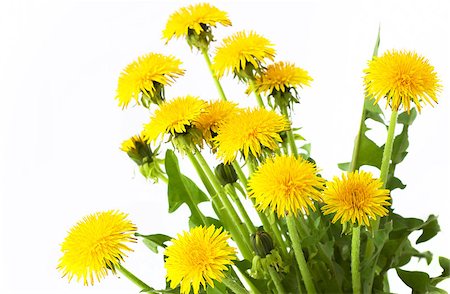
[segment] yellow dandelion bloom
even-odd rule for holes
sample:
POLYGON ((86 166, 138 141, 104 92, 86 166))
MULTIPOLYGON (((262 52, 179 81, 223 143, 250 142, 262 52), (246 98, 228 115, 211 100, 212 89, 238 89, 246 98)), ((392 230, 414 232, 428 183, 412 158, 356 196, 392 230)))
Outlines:
POLYGON ((130 221, 126 219, 127 215, 121 212, 112 210, 104 212, 100 212, 86 216, 71 229, 61 246, 61 250, 63 254, 59 261, 58 269, 63 273, 63 276, 68 276, 69 282, 74 276, 78 280, 83 279, 85 285, 92 284, 93 286, 95 278, 98 281, 108 275, 108 270, 115 272, 115 267, 119 265, 125 255, 125 251, 133 251, 125 244, 128 242, 135 242, 134 234, 136 227, 130 221))
POLYGON ((204 138, 206 142, 211 143, 212 138, 218 133, 219 127, 222 124, 232 115, 238 110, 236 103, 231 102, 227 101, 220 100, 218 101, 210 101, 206 109, 197 119, 195 123, 195 127, 201 131, 204 138))
POLYGON ((314 164, 303 159, 292 156, 276 156, 275 158, 266 160, 251 177, 248 184, 249 196, 254 199, 258 210, 263 211, 267 209, 276 212, 279 217, 291 214, 296 216, 300 212, 305 214, 309 214, 309 208, 315 211, 314 201, 321 201, 321 190, 325 181, 317 175, 317 170, 314 164))
POLYGON ((200 33, 205 31, 205 27, 215 26, 219 24, 226 26, 231 26, 231 22, 228 18, 227 13, 207 3, 198 3, 200 4, 191 5, 187 7, 184 7, 175 12, 170 16, 163 33, 163 38, 168 41, 173 37, 178 38, 183 37, 187 37, 189 32, 192 31, 199 35, 200 33))
POLYGON ((250 153, 257 158, 262 152, 263 147, 273 150, 278 149, 278 142, 282 142, 280 132, 288 130, 290 127, 288 120, 283 116, 276 113, 276 112, 264 109, 245 109, 230 116, 226 122, 219 128, 218 133, 214 140, 218 148, 217 154, 219 158, 222 158, 225 163, 231 163, 235 158, 240 150, 246 159, 250 153))
POLYGON ((164 255, 167 256, 165 263, 165 267, 167 271, 167 280, 170 281, 170 287, 175 288, 180 285, 181 293, 189 293, 192 285, 194 294, 198 294, 201 284, 205 289, 207 284, 214 288, 214 280, 221 281, 224 276, 223 272, 227 270, 227 266, 233 264, 232 260, 236 260, 235 253, 235 249, 229 246, 227 242, 229 236, 227 232, 223 232, 221 228, 217 229, 212 225, 209 227, 196 227, 187 232, 183 232, 183 235, 178 234, 177 239, 172 239, 172 244, 166 248, 164 255))
POLYGON ((137 151, 137 145, 144 144, 145 144, 144 141, 140 135, 136 135, 122 142, 121 146, 121 150, 127 153, 137 151))
POLYGON ((357 221, 359 225, 364 224, 370 226, 369 217, 374 219, 378 216, 382 217, 388 214, 388 210, 384 207, 390 205, 389 200, 389 190, 382 188, 382 182, 378 179, 374 179, 371 173, 362 171, 357 171, 347 174, 343 174, 341 179, 334 177, 333 181, 327 182, 327 187, 323 193, 323 200, 326 205, 321 208, 325 215, 335 213, 335 215, 332 221, 333 223, 340 219, 342 224, 350 221, 354 225, 357 221))
POLYGON ((390 104, 392 109, 396 111, 402 106, 409 112, 411 108, 411 101, 415 104, 419 112, 421 111, 421 102, 425 102, 431 105, 437 102, 437 93, 442 89, 433 66, 429 64, 428 60, 414 52, 393 50, 385 53, 384 55, 369 62, 368 68, 364 70, 365 74, 364 81, 367 94, 375 99, 375 104, 385 96, 387 100, 386 106, 390 104))
POLYGON ((217 49, 216 54, 213 60, 213 69, 217 77, 221 77, 226 73, 238 73, 246 68, 247 64, 251 64, 253 68, 258 69, 265 63, 265 59, 273 60, 275 55, 275 51, 271 42, 265 38, 252 31, 248 33, 244 31, 241 31, 223 40, 222 45, 217 49))
POLYGON ((145 140, 149 141, 154 141, 159 137, 169 133, 173 135, 186 132, 189 127, 191 127, 198 118, 205 110, 207 106, 207 103, 197 97, 189 96, 179 97, 160 105, 160 108, 156 110, 148 124, 144 125, 143 135, 145 140))
POLYGON ((309 75, 307 71, 298 67, 291 63, 278 62, 273 64, 268 65, 266 71, 260 76, 256 79, 255 83, 256 87, 255 91, 258 93, 262 93, 267 92, 272 93, 274 90, 284 92, 292 88, 298 87, 309 86, 311 81, 313 80, 309 75))
POLYGON ((118 83, 116 98, 119 102, 119 106, 126 108, 133 99, 138 104, 140 104, 139 99, 142 97, 150 99, 150 100, 161 91, 161 87, 172 84, 176 78, 184 74, 184 70, 180 68, 181 61, 172 56, 166 56, 161 54, 152 53, 139 56, 137 60, 128 65, 120 75, 118 83))

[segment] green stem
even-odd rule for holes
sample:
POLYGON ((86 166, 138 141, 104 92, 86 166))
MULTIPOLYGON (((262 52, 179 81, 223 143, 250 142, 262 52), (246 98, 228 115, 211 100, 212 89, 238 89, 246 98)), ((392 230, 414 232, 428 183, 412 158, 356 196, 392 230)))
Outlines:
POLYGON ((196 170, 199 176, 205 187, 210 195, 214 195, 215 193, 214 187, 212 185, 208 178, 203 169, 200 165, 196 158, 193 154, 192 152, 187 152, 187 154, 192 164, 196 170))
POLYGON ((244 188, 247 188, 248 182, 247 178, 244 173, 239 164, 235 159, 232 163, 232 165, 234 168, 238 176, 238 178, 244 186, 244 188))
MULTIPOLYGON (((286 131, 288 143, 290 147, 292 153, 297 159, 298 157, 298 150, 296 145, 295 140, 292 129, 291 127, 290 129, 286 131)), ((283 105, 285 106, 281 106, 281 112, 285 117, 289 122, 290 120, 288 112, 287 105, 283 105)))
POLYGON ((303 253, 301 244, 300 240, 295 223, 294 215, 287 215, 286 218, 288 229, 291 239, 292 243, 292 247, 294 251, 295 257, 298 265, 306 287, 307 293, 317 293, 313 282, 311 274, 307 266, 305 258, 303 253))
POLYGON ((226 209, 228 216, 234 224, 237 229, 233 234, 233 227, 229 228, 232 235, 239 247, 244 258, 248 260, 252 260, 253 256, 251 247, 250 242, 250 234, 239 217, 223 189, 222 185, 220 183, 217 179, 204 158, 201 154, 197 149, 194 155, 211 183, 214 189, 219 197, 218 197, 226 209))
POLYGON ((222 282, 224 285, 235 293, 238 294, 248 294, 248 291, 233 279, 227 276, 225 276, 222 280, 222 282))
POLYGON ((282 237, 281 232, 276 221, 276 218, 273 212, 271 212, 269 218, 270 227, 273 233, 281 251, 281 254, 284 260, 286 261, 288 260, 288 256, 287 247, 282 237))
POLYGON ((122 266, 124 265, 118 265, 116 268, 121 274, 127 278, 136 285, 143 290, 153 289, 151 287, 138 278, 124 267, 122 266))
POLYGON ((237 267, 237 268, 241 274, 247 284, 250 288, 250 293, 255 294, 262 294, 249 277, 247 272, 246 271, 241 269, 242 268, 237 267))
POLYGON ((286 292, 282 284, 278 273, 272 266, 268 265, 266 267, 269 272, 270 275, 272 280, 273 280, 277 293, 278 294, 285 294, 286 292))
POLYGON ((233 185, 228 185, 227 184, 226 189, 231 196, 239 211, 244 220, 244 222, 246 226, 250 233, 254 233, 255 231, 255 227, 248 214, 245 208, 239 198, 239 197, 234 189, 233 185))
POLYGON ((351 264, 352 282, 353 294, 360 294, 361 292, 361 288, 360 265, 360 227, 359 225, 355 227, 353 227, 352 237, 351 254, 351 264))
POLYGON ((398 111, 393 110, 391 114, 389 127, 388 130, 388 134, 386 142, 384 149, 381 167, 380 170, 380 179, 383 183, 383 187, 385 188, 387 183, 388 173, 391 159, 394 140, 395 133, 395 129, 397 122, 398 111))
POLYGON ((257 102, 260 108, 265 108, 265 106, 261 96, 257 91, 256 93, 256 85, 254 80, 250 78, 249 81, 250 86, 252 90, 255 95, 257 102))
POLYGON ((212 68, 212 64, 208 53, 207 48, 202 48, 202 50, 201 50, 209 69, 212 77, 214 81, 216 87, 222 100, 227 101, 224 91, 221 85, 212 68))

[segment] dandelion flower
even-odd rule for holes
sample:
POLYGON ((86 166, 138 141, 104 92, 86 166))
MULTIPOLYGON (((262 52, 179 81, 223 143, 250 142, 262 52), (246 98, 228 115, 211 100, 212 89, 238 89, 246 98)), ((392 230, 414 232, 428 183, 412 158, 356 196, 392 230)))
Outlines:
POLYGON ((161 54, 152 53, 137 57, 139 58, 128 65, 120 75, 118 85, 116 98, 119 102, 119 106, 126 108, 133 99, 138 105, 140 97, 152 101, 156 99, 158 101, 162 100, 162 97, 154 97, 160 95, 161 95, 162 87, 173 83, 176 78, 183 75, 185 70, 180 69, 181 61, 172 56, 166 56, 161 54))
POLYGON ((327 182, 327 187, 323 193, 323 200, 326 205, 321 208, 325 215, 335 213, 334 217, 332 221, 333 223, 340 219, 342 224, 350 221, 354 225, 357 221, 359 225, 364 224, 370 226, 369 217, 374 219, 378 216, 381 217, 387 215, 389 211, 384 207, 390 205, 389 200, 389 190, 382 188, 382 182, 378 179, 374 179, 371 173, 360 171, 356 171, 348 174, 343 174, 341 179, 334 177, 333 181, 327 182))
POLYGON ((276 212, 279 217, 284 216, 288 214, 296 216, 300 212, 305 214, 309 214, 309 208, 315 211, 314 201, 321 201, 320 189, 322 189, 325 181, 317 175, 317 170, 314 164, 303 159, 292 156, 278 156, 266 160, 258 169, 249 180, 249 197, 254 198, 258 210, 263 211, 267 209, 276 212))
POLYGON ((143 135, 145 140, 150 141, 154 141, 159 137, 169 133, 173 135, 177 134, 184 133, 188 130, 205 110, 207 103, 197 97, 189 96, 179 97, 160 105, 160 108, 156 110, 149 123, 144 126, 143 135))
POLYGON ((218 148, 217 155, 226 163, 232 162, 240 150, 246 159, 250 153, 257 158, 262 152, 263 147, 273 150, 278 149, 278 143, 283 141, 280 136, 280 132, 288 130, 290 125, 285 117, 274 112, 264 109, 245 109, 233 115, 219 128, 218 133, 214 140, 218 148))
POLYGON ((390 104, 392 109, 396 111, 402 106, 409 112, 411 108, 411 101, 415 104, 419 112, 421 111, 421 102, 425 102, 431 105, 437 102, 437 93, 441 91, 441 87, 433 66, 429 64, 428 60, 414 52, 393 50, 385 53, 384 55, 369 62, 368 68, 364 70, 365 74, 364 81, 368 96, 374 98, 376 103, 385 96, 387 100, 386 106, 390 104))
POLYGON ((226 73, 232 72, 238 75, 245 70, 248 64, 251 64, 254 69, 260 69, 265 62, 265 59, 273 60, 275 55, 275 51, 271 42, 265 38, 252 31, 248 33, 241 31, 223 40, 222 45, 217 50, 213 62, 213 69, 217 77, 221 77, 226 73))
POLYGON ((215 27, 218 23, 225 26, 231 26, 231 22, 228 18, 227 13, 207 3, 198 3, 200 4, 191 5, 187 7, 184 7, 175 12, 170 16, 163 33, 163 38, 168 41, 174 37, 176 38, 185 37, 185 39, 192 30, 195 34, 199 35, 211 26, 215 27))
POLYGON ((190 230, 190 232, 183 232, 183 235, 178 234, 178 239, 172 239, 172 245, 168 246, 164 253, 167 257, 165 261, 165 267, 167 271, 167 280, 170 281, 170 287, 175 288, 180 285, 181 293, 190 293, 191 285, 195 294, 199 293, 200 285, 205 289, 207 284, 214 288, 214 280, 221 281, 223 277, 228 265, 232 265, 235 258, 235 249, 229 246, 227 242, 229 235, 220 228, 218 230, 212 225, 209 227, 196 227, 190 230))
POLYGON ((219 127, 222 124, 232 115, 238 111, 237 104, 227 101, 220 100, 218 101, 210 101, 204 112, 198 117, 195 123, 195 127, 201 131, 206 142, 211 143, 212 138, 218 133, 219 127))
POLYGON ((135 242, 134 234, 136 227, 130 221, 126 219, 127 215, 121 212, 111 210, 104 212, 99 212, 85 217, 73 227, 61 245, 61 250, 63 254, 59 261, 58 269, 63 273, 63 276, 68 276, 69 282, 75 276, 78 282, 81 278, 85 285, 94 284, 94 278, 98 281, 108 275, 108 270, 115 272, 115 267, 119 266, 125 255, 125 251, 133 251, 125 244, 128 242, 135 242))
POLYGON ((257 93, 262 93, 267 92, 271 93, 275 91, 274 90, 283 92, 287 91, 291 88, 309 86, 311 81, 313 80, 309 75, 307 71, 300 68, 291 63, 278 62, 273 64, 268 65, 266 71, 260 76, 256 79, 255 84, 256 88, 255 89, 257 93))

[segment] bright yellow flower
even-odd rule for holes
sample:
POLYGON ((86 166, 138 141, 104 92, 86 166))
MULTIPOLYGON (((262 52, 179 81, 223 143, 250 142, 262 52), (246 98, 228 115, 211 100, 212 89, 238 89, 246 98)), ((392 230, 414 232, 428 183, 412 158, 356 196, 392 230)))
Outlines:
POLYGON ((431 105, 433 102, 437 103, 437 93, 441 91, 442 86, 440 84, 433 66, 429 64, 428 60, 414 52, 393 50, 385 53, 384 55, 369 62, 368 68, 364 70, 365 74, 364 80, 365 86, 368 96, 374 98, 376 103, 385 96, 387 100, 386 106, 390 104, 392 109, 397 111, 401 106, 409 112, 411 108, 411 101, 415 104, 419 112, 421 111, 421 102, 425 102, 431 105))
POLYGON ((296 158, 292 156, 278 156, 266 160, 250 178, 248 188, 250 197, 255 199, 255 203, 258 210, 263 211, 267 209, 276 212, 279 217, 291 214, 296 216, 300 212, 305 214, 309 214, 309 208, 315 210, 314 201, 321 201, 321 195, 319 190, 323 188, 325 181, 317 175, 317 170, 314 164, 307 161, 301 158, 296 158))
POLYGON ((268 65, 266 71, 262 75, 257 78, 255 82, 256 86, 256 93, 262 93, 267 92, 272 93, 274 90, 284 92, 292 88, 298 87, 309 86, 311 81, 313 80, 309 75, 307 71, 300 68, 291 63, 279 62, 272 64, 268 65))
POLYGON ((145 144, 143 139, 142 139, 140 135, 136 135, 122 142, 121 146, 121 150, 127 153, 130 152, 135 152, 137 148, 136 144, 145 144))
POLYGON ((63 254, 59 261, 58 269, 63 272, 63 276, 68 276, 69 281, 75 276, 78 282, 82 278, 85 285, 94 284, 94 278, 98 281, 108 275, 108 270, 115 272, 115 267, 119 266, 125 255, 125 251, 133 251, 125 244, 128 242, 135 242, 134 234, 136 227, 130 221, 126 219, 127 215, 121 212, 111 210, 104 212, 100 212, 86 216, 71 229, 61 246, 61 250, 63 254))
POLYGON ((189 32, 194 31, 197 35, 205 31, 205 27, 216 26, 217 24, 221 24, 225 26, 231 26, 231 22, 228 18, 227 13, 207 3, 198 3, 200 4, 191 5, 187 7, 184 7, 175 12, 170 16, 163 33, 163 38, 168 41, 173 37, 178 38, 183 37, 187 37, 189 32))
POLYGON ((220 126, 222 124, 232 115, 238 111, 237 104, 229 101, 217 100, 219 101, 210 101, 206 109, 197 119, 195 123, 195 127, 201 131, 206 142, 211 143, 212 138, 217 134, 220 126))
POLYGON ((246 159, 250 152, 253 156, 257 157, 261 154, 264 147, 273 150, 278 149, 278 143, 283 141, 280 136, 280 132, 288 130, 290 126, 289 122, 284 116, 280 115, 275 112, 264 109, 246 109, 232 115, 219 129, 218 134, 214 139, 218 148, 217 154, 219 158, 222 158, 225 163, 231 163, 235 158, 240 150, 246 159))
POLYGON ((389 190, 382 188, 382 182, 378 179, 374 179, 371 173, 360 171, 356 171, 348 174, 342 174, 342 180, 335 176, 333 181, 327 182, 327 187, 323 193, 323 200, 326 205, 322 207, 324 214, 336 213, 332 221, 333 223, 340 219, 342 224, 350 221, 354 225, 357 221, 359 225, 364 224, 370 226, 369 217, 374 219, 378 216, 382 217, 388 214, 388 210, 384 207, 390 205, 390 201, 389 190))
POLYGON ((213 69, 217 77, 221 77, 226 73, 233 73, 237 74, 246 68, 247 64, 251 64, 254 69, 260 69, 261 65, 265 63, 265 59, 273 60, 275 55, 275 51, 273 48, 273 44, 268 40, 252 31, 248 33, 244 31, 241 31, 223 40, 222 45, 217 50, 213 62, 213 69))
POLYGON ((167 280, 170 281, 170 287, 175 288, 180 284, 180 293, 189 293, 192 285, 194 294, 198 294, 200 287, 200 283, 205 289, 207 284, 214 288, 214 280, 221 281, 224 276, 223 271, 227 271, 227 266, 233 264, 232 260, 236 260, 235 253, 235 249, 229 246, 227 242, 229 236, 227 232, 222 232, 222 228, 217 229, 212 225, 209 227, 196 227, 187 232, 183 232, 183 235, 178 234, 177 239, 172 239, 172 245, 168 246, 163 254, 167 257, 165 261, 165 267, 167 271, 167 280))
POLYGON ((119 102, 119 106, 126 108, 133 98, 138 105, 139 103, 140 96, 151 100, 154 95, 158 95, 164 85, 170 85, 176 78, 184 74, 184 70, 180 69, 181 61, 172 56, 166 56, 161 54, 152 53, 139 56, 137 60, 128 65, 120 75, 118 85, 116 98, 119 102))
POLYGON ((189 96, 179 97, 160 105, 160 108, 156 110, 148 124, 144 125, 143 135, 145 140, 150 141, 148 142, 155 141, 159 137, 169 133, 173 135, 178 134, 185 133, 189 127, 191 127, 199 117, 205 110, 207 106, 207 103, 197 97, 189 96))

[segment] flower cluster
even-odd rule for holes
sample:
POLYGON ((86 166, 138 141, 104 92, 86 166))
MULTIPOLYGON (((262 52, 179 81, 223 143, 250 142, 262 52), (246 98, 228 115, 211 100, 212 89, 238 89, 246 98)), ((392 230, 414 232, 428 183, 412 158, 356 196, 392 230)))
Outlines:
MULTIPOLYGON (((173 97, 164 89, 185 73, 177 57, 154 53, 143 55, 126 67, 119 77, 116 100, 125 109, 132 101, 152 111, 140 133, 123 142, 121 148, 139 167, 140 172, 148 179, 161 180, 168 185, 169 211, 173 212, 185 203, 190 210, 189 229, 172 238, 161 234, 140 235, 125 214, 115 210, 91 214, 74 226, 61 246, 62 255, 58 267, 63 275, 92 284, 109 273, 119 271, 139 285, 143 292, 165 293, 174 289, 182 293, 199 293, 217 287, 217 293, 247 293, 248 288, 254 293, 326 293, 330 291, 359 293, 384 292, 388 269, 403 265, 396 261, 422 255, 408 243, 407 236, 399 242, 389 237, 397 229, 412 231, 426 227, 415 224, 413 228, 392 210, 392 190, 398 187, 399 180, 394 177, 395 166, 406 156, 406 149, 401 149, 402 159, 391 160, 394 146, 397 111, 404 107, 406 116, 421 108, 423 103, 437 103, 437 95, 442 88, 433 67, 415 52, 391 50, 369 62, 364 78, 367 97, 377 103, 384 97, 392 112, 386 144, 380 148, 366 136, 366 125, 362 124, 351 163, 345 166, 341 176, 328 180, 319 173, 318 164, 311 156, 309 144, 298 147, 298 140, 305 141, 291 123, 295 103, 299 102, 298 92, 313 81, 308 72, 291 62, 275 61, 274 44, 254 31, 241 31, 225 38, 215 50, 212 60, 209 53, 214 41, 213 29, 218 25, 231 26, 227 13, 209 4, 201 3, 182 8, 170 15, 162 36, 167 42, 174 38, 185 38, 190 47, 198 48, 204 56, 222 100, 209 101, 192 95, 173 97), (164 248, 167 289, 156 290, 143 282, 123 267, 125 253, 133 251, 127 244, 135 242, 140 238, 156 253, 158 247, 164 248), (228 101, 218 79, 230 73, 240 81, 248 84, 247 94, 254 92, 258 107, 239 107, 239 101, 228 101), (181 171, 176 154, 189 158, 203 186, 199 186, 181 171), (361 140, 375 148, 374 159, 364 161, 361 140), (364 163, 380 169, 379 178, 363 170, 364 163), (213 154, 219 165, 212 169, 204 153, 213 154), (205 216, 202 202, 208 202, 215 215, 205 216), (363 268, 359 262, 361 245, 365 248, 366 263, 363 268), (390 252, 400 242, 407 252, 390 252), (166 151, 165 158, 158 158, 160 148, 166 151), (252 206, 256 211, 253 218, 247 209, 252 206), (395 243, 385 246, 385 238, 395 243), (366 275, 361 279, 360 270, 366 275)), ((379 111, 373 114, 365 107, 363 120, 374 118, 385 125, 379 111)))

